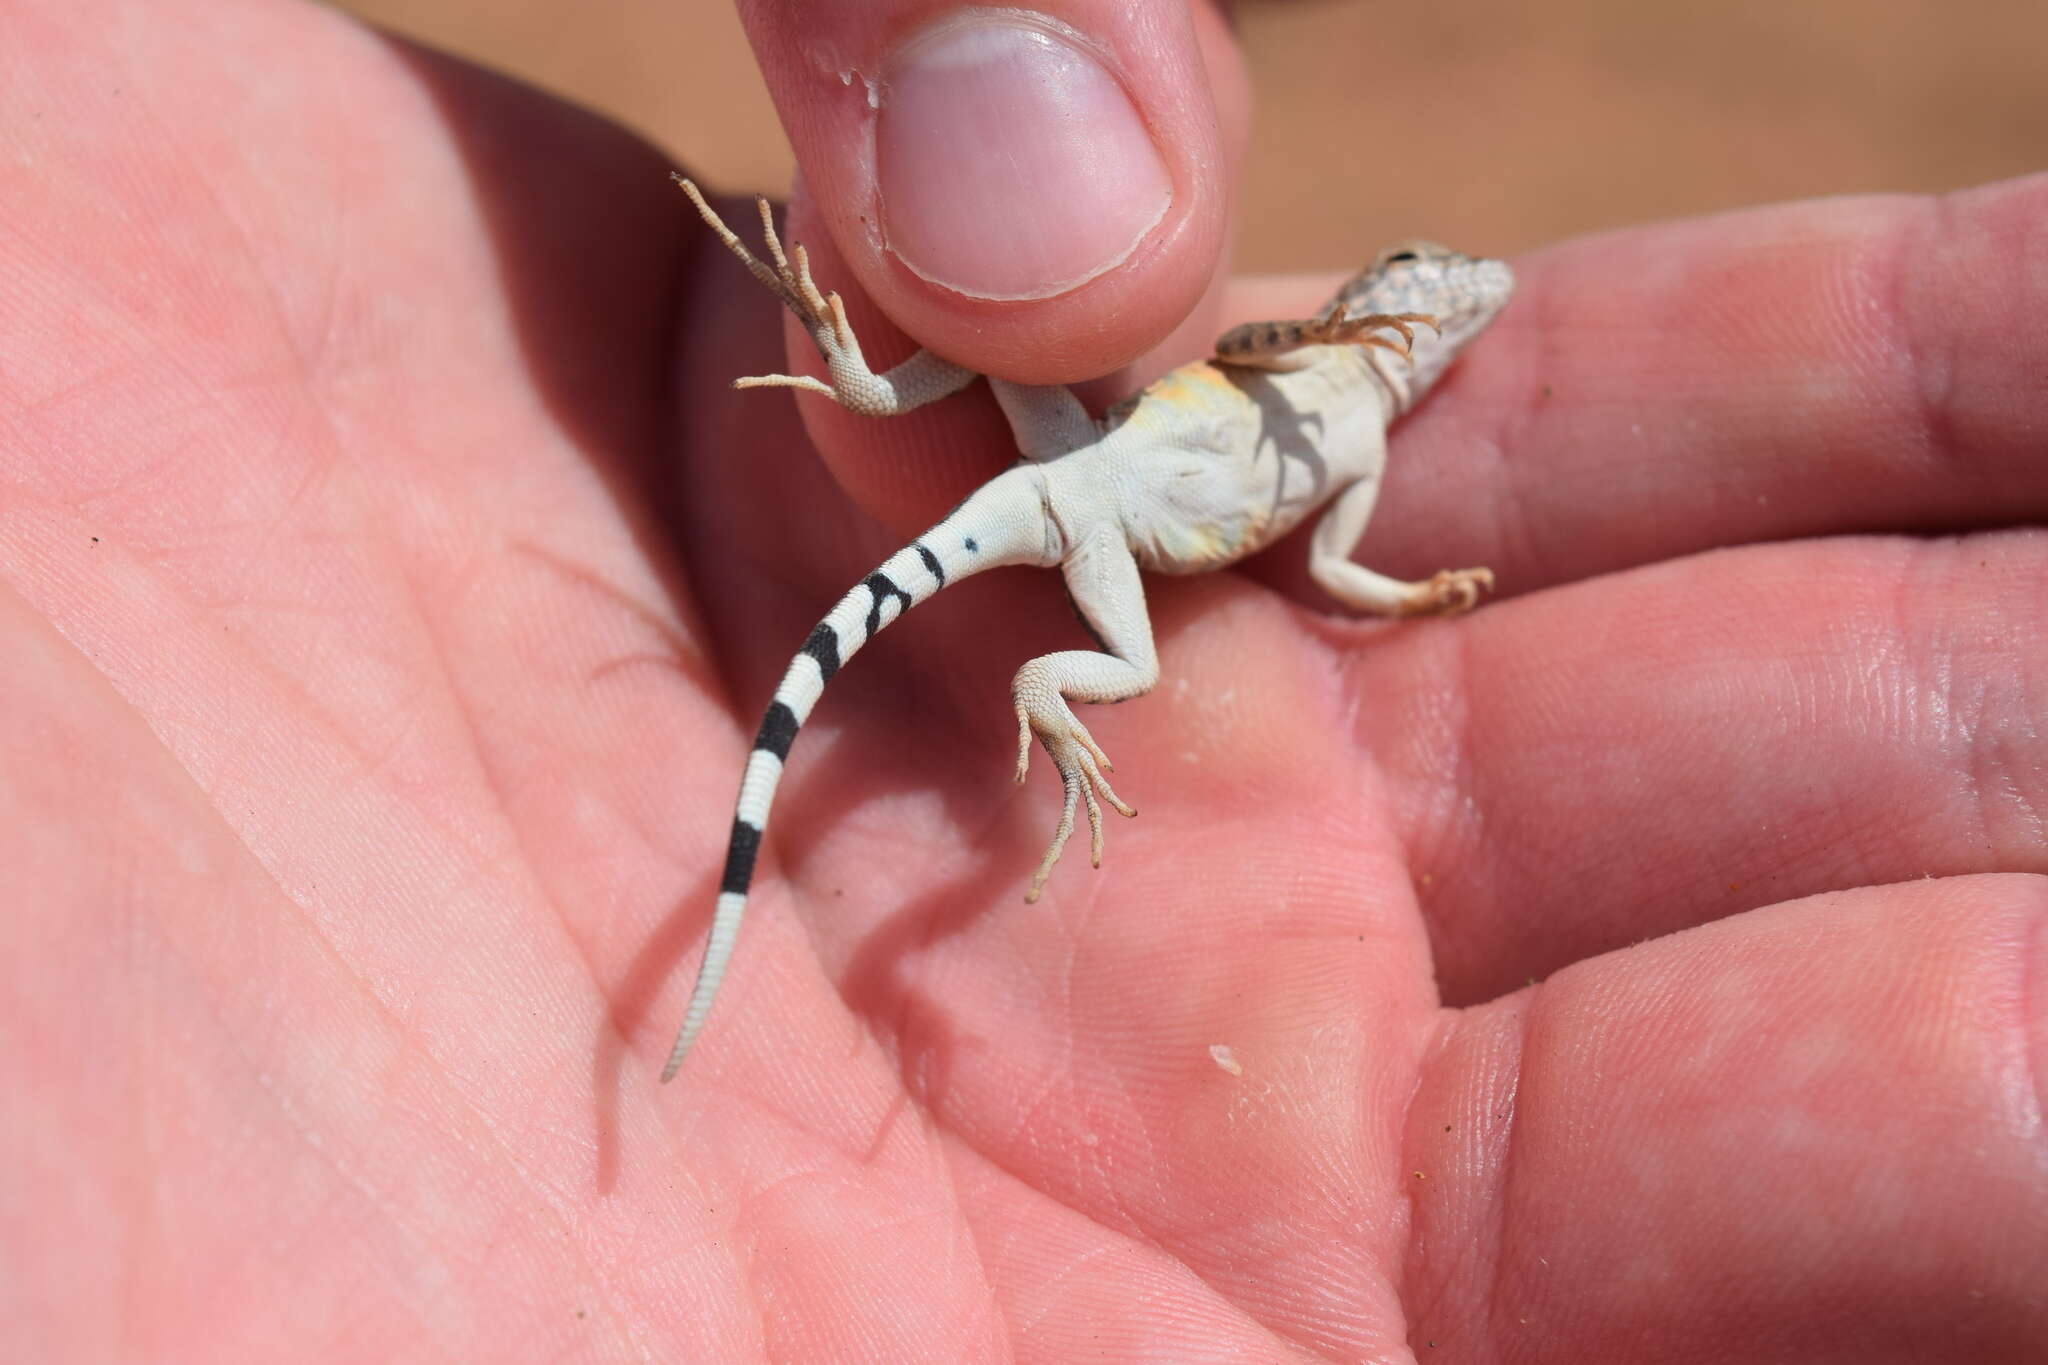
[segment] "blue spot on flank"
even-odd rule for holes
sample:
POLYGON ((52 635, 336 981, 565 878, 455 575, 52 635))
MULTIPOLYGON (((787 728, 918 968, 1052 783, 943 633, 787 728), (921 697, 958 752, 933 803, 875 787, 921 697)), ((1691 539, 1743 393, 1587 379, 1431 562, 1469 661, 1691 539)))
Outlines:
POLYGON ((976 540, 970 536, 964 539, 964 547, 968 552, 973 553, 978 552, 978 546, 976 540))

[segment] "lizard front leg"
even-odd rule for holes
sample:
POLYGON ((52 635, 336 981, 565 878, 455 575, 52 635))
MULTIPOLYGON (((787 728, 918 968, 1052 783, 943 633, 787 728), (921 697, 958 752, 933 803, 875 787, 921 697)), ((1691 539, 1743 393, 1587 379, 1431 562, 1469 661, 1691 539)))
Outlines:
POLYGON ((1138 570, 1130 549, 1115 531, 1104 530, 1077 544, 1061 566, 1076 607, 1101 646, 1101 651, 1064 651, 1033 658, 1014 677, 1012 695, 1019 727, 1016 779, 1022 783, 1027 773, 1032 735, 1037 735, 1058 771, 1063 787, 1063 808, 1052 842, 1034 875, 1025 900, 1035 902, 1073 831, 1078 805, 1085 801, 1091 832, 1091 859, 1099 868, 1104 847, 1099 797, 1127 817, 1137 813, 1117 796, 1104 775, 1113 765, 1069 707, 1072 700, 1101 704, 1127 700, 1150 691, 1158 679, 1158 665, 1138 570))
POLYGON ((1368 570, 1349 558, 1363 535, 1381 488, 1378 469, 1343 489, 1330 505, 1312 532, 1309 567, 1310 575, 1325 592, 1352 610, 1382 616, 1452 615, 1474 608, 1482 592, 1493 587, 1493 573, 1485 567, 1440 571, 1425 581, 1402 581, 1368 570))
POLYGON ((1435 316, 1417 312, 1348 314, 1342 298, 1333 301, 1316 318, 1245 323, 1223 334, 1214 345, 1215 357, 1226 363, 1262 369, 1289 369, 1304 362, 1298 353, 1315 346, 1352 344, 1381 349, 1406 359, 1412 350, 1414 325, 1437 327, 1435 316), (1396 333, 1399 341, 1376 334, 1383 331, 1396 333))
POLYGON ((832 381, 830 385, 808 376, 768 375, 735 379, 735 387, 788 387, 821 394, 856 412, 875 417, 899 415, 960 391, 978 375, 923 349, 879 376, 869 369, 837 293, 821 294, 811 277, 805 248, 794 242, 786 255, 777 235, 767 199, 756 199, 769 261, 758 259, 723 222, 692 181, 678 174, 674 177, 707 225, 760 282, 776 295, 806 329, 827 365, 832 381))

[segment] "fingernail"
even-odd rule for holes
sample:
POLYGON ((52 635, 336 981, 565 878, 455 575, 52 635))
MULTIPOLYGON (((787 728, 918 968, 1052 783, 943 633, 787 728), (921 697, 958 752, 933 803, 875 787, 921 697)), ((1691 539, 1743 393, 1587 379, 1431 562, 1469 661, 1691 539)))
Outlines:
POLYGON ((1006 300, 1041 299, 1071 290, 1122 262, 1165 215, 1173 185, 1146 127, 1119 81, 1079 36, 1050 18, 1011 11, 968 10, 921 32, 896 51, 885 70, 877 128, 877 172, 886 245, 910 270, 933 283, 969 296, 1006 300))

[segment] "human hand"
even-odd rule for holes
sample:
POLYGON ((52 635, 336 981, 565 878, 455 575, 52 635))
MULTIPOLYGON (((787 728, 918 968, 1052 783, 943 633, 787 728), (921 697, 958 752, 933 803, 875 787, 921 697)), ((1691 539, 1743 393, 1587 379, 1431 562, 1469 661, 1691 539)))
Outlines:
MULTIPOLYGON (((1156 588, 1165 684, 1092 720, 1144 815, 1115 829, 1105 869, 1064 868, 1036 909, 1017 903, 1055 793, 1010 794, 1003 684, 1018 659, 1073 630, 1050 575, 994 576, 936 600, 843 675, 806 735, 721 1010, 676 1086, 653 1086, 703 923, 754 712, 819 607, 890 547, 815 464, 788 400, 725 388, 782 361, 774 315, 690 215, 658 159, 583 117, 296 6, 196 2, 180 6, 18 5, 0 225, 0 575, 0 828, 8 832, 0 1013, 7 1356, 501 1358, 557 1353, 816 1359, 1401 1357, 2022 1359, 2042 1341, 2041 888, 2041 857, 2042 531, 1923 538, 2042 517, 2040 283, 2026 272, 2048 185, 2029 181, 1947 201, 1844 201, 1607 237, 1525 263, 1519 302, 1402 434, 1368 559, 1390 570, 1489 562, 1510 598, 1461 621, 1386 628, 1338 621, 1231 574, 1156 588)), ((963 477, 958 440, 906 418, 854 458, 921 457, 932 485, 963 477)), ((892 520, 919 512, 925 489, 860 487, 892 520)), ((1287 317, 1268 284, 1229 311, 1287 317)))

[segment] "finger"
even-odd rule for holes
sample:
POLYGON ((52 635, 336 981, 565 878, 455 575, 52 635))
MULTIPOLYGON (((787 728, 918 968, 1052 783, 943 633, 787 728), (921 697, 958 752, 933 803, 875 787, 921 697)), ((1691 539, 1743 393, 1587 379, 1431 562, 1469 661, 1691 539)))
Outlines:
POLYGON ((2015 1360, 2033 1357, 2048 1334, 2048 1181, 2041 1162, 2041 1071, 2048 1021, 2038 983, 2048 969, 2048 884, 2037 878, 1972 878, 1866 889, 1781 906, 1586 964, 1531 992, 1452 1019, 1410 1105, 1404 1163, 1413 1209, 1406 1280, 1411 1342, 1432 1341, 1446 1357, 1594 1360, 2015 1360))
POLYGON ((1410 637, 1412 646, 1356 650, 1343 693, 1375 700, 1359 709, 1355 740, 1385 776, 1389 803, 1415 866, 1442 991, 1451 1004, 1486 998, 1588 955, 1797 895, 1939 874, 2048 870, 2042 826, 2048 807, 2048 654, 2038 642, 2042 582, 2048 581, 2048 531, 1932 543, 1867 539, 1753 548, 1661 566, 1486 609, 1459 628, 1453 667, 1446 635, 1410 637))
MULTIPOLYGON (((2048 271, 2037 238, 2048 209, 2048 175, 1941 197, 1878 197, 1796 204, 1609 234, 1562 246, 1521 265, 1517 298, 1395 439, 1384 504, 1359 554, 1377 569, 1412 579, 1446 564, 1491 564, 1504 595, 1714 546, 1837 532, 1951 530, 2048 518, 2048 458, 2043 457, 2041 375, 2048 370, 2048 271)), ((1314 302, 1327 280, 1232 306, 1234 316, 1314 302)))
POLYGON ((984 7, 928 18, 929 8, 903 2, 823 7, 751 0, 741 15, 796 152, 803 179, 858 285, 920 342, 971 368, 1027 382, 1065 382, 1101 375, 1147 350, 1188 314, 1215 274, 1225 234, 1230 179, 1205 55, 1234 67, 1235 54, 1209 7, 1176 3, 1114 4, 1104 0, 1059 0, 1028 12, 984 7))

